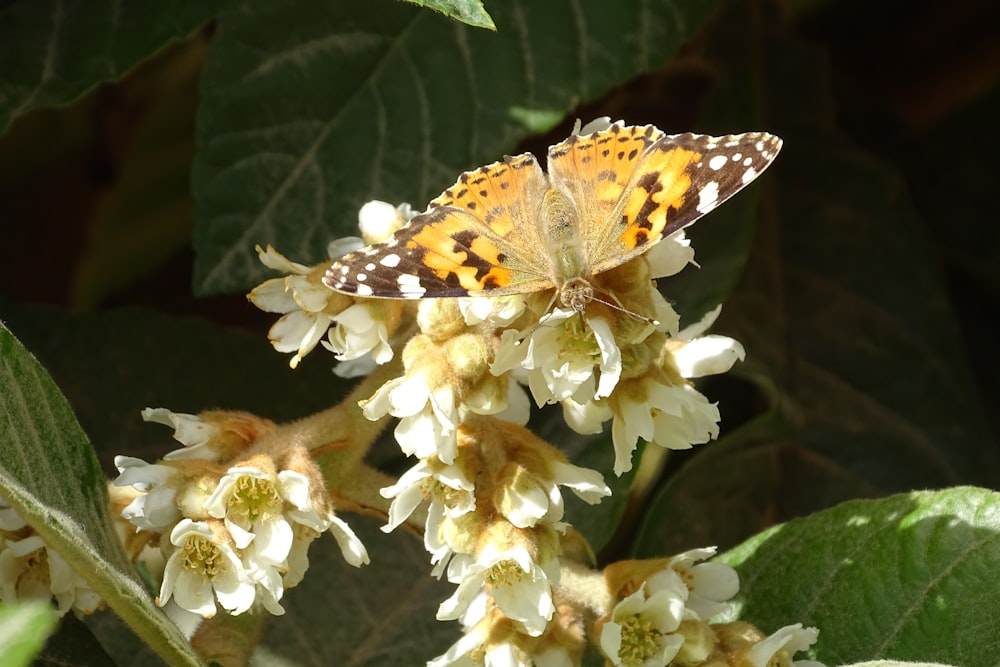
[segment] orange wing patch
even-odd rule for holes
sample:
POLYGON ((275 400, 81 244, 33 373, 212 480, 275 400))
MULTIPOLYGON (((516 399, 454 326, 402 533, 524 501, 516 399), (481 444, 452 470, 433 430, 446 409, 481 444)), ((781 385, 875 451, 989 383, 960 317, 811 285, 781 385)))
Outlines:
POLYGON ((512 273, 500 265, 503 260, 503 255, 492 240, 469 230, 463 218, 443 209, 438 211, 431 211, 426 215, 437 220, 423 225, 404 245, 410 252, 421 257, 422 264, 434 274, 441 282, 460 289, 471 291, 503 287, 511 283, 512 273))
POLYGON ((626 226, 620 238, 624 251, 630 251, 651 241, 659 241, 674 213, 682 208, 687 198, 692 195, 690 168, 702 158, 701 153, 678 147, 666 145, 663 149, 654 147, 643 164, 640 172, 635 175, 635 186, 629 193, 622 212, 626 226))
POLYGON ((503 160, 461 175, 457 183, 431 202, 431 206, 454 206, 467 211, 487 224, 493 232, 502 238, 506 238, 515 231, 519 220, 531 212, 524 211, 525 192, 533 181, 544 183, 544 176, 534 156, 528 152, 517 156, 507 157, 503 160))
POLYGON ((548 156, 550 177, 556 186, 569 191, 577 205, 584 209, 587 217, 592 220, 603 212, 610 213, 618 203, 642 154, 664 134, 651 125, 623 127, 613 124, 608 130, 584 136, 573 136, 550 148, 548 156))

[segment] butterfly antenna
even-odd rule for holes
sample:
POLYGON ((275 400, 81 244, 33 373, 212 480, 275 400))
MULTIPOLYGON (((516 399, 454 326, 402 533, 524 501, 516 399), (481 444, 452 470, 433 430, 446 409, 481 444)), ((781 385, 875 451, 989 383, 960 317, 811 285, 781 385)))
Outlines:
POLYGON ((607 301, 594 296, 591 300, 633 317, 652 326, 657 326, 661 323, 657 320, 643 315, 630 310, 618 304, 607 301))

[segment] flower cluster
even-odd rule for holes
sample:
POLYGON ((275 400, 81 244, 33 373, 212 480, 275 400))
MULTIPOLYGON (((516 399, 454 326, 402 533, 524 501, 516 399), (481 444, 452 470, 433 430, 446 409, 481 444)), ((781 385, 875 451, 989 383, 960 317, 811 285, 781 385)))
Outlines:
POLYGON ((134 457, 118 456, 115 461, 120 473, 114 485, 131 490, 127 495, 117 495, 121 518, 133 525, 140 542, 159 544, 165 557, 161 589, 157 601, 183 627, 191 627, 190 614, 207 619, 215 615, 219 604, 231 615, 250 610, 256 602, 272 614, 284 613, 279 602, 285 589, 300 583, 308 565, 307 550, 311 541, 327 530, 336 537, 346 561, 357 567, 369 561, 364 546, 349 527, 335 514, 321 474, 309 453, 280 435, 280 426, 246 413, 207 412, 197 416, 175 413, 162 409, 145 409, 142 418, 174 427, 174 436, 184 447, 166 454, 160 463, 150 464, 134 457))
POLYGON ((103 602, 100 597, 69 565, 55 549, 51 549, 14 509, 0 498, 0 603, 11 604, 18 600, 32 599, 53 600, 60 616, 71 610, 78 616, 93 613, 103 602))
MULTIPOLYGON (((495 297, 392 299, 347 295, 325 288, 326 262, 311 267, 292 263, 270 248, 259 253, 263 262, 290 275, 265 282, 249 295, 257 306, 283 315, 270 332, 277 349, 294 353, 292 367, 326 335, 324 345, 338 356, 340 375, 357 376, 396 359, 403 372, 381 383, 359 403, 363 416, 374 423, 398 419, 394 433, 401 450, 416 462, 380 495, 389 500, 387 532, 405 523, 421 528, 434 573, 455 585, 454 593, 439 606, 437 619, 459 621, 467 633, 432 665, 566 666, 579 664, 589 640, 614 665, 729 664, 733 655, 749 665, 777 664, 815 640, 815 631, 787 627, 769 639, 742 626, 712 626, 708 622, 739 589, 735 572, 725 565, 703 562, 714 550, 697 550, 659 561, 625 561, 598 572, 583 537, 564 521, 564 487, 592 505, 611 493, 600 473, 571 464, 564 453, 526 428, 532 405, 559 404, 566 424, 581 435, 601 432, 610 424, 616 475, 629 471, 640 440, 669 449, 685 449, 718 436, 719 412, 690 379, 728 371, 745 353, 737 340, 706 333, 720 312, 717 308, 693 325, 681 329, 678 315, 656 288, 656 279, 676 273, 693 261, 693 252, 682 230, 652 244, 650 250, 610 269, 578 278, 583 287, 560 286, 495 297)), ((392 235, 410 216, 409 209, 372 201, 360 213, 366 243, 387 242, 383 247, 354 254, 332 274, 358 280, 358 293, 372 294, 368 273, 403 262, 392 235)), ((398 275, 399 296, 424 294, 416 276, 398 275)), ((464 247, 456 235, 441 239, 441 256, 464 247)), ((358 249, 356 240, 331 245, 330 257, 358 249)), ((586 133, 611 127, 607 119, 574 132, 586 133)), ((439 246, 428 242, 426 253, 433 255, 439 246)))
POLYGON ((800 624, 783 627, 768 638, 748 623, 709 623, 710 618, 728 610, 728 602, 739 590, 738 576, 730 566, 716 562, 701 562, 715 554, 714 547, 688 551, 668 559, 617 562, 604 570, 605 583, 615 605, 596 621, 601 650, 610 662, 617 666, 643 665, 647 666, 742 665, 749 667, 821 667, 821 663, 806 660, 792 662, 791 657, 797 652, 806 649, 816 641, 819 632, 812 628, 803 628, 800 624))
MULTIPOLYGON (((261 310, 283 315, 270 329, 269 338, 278 352, 295 352, 289 364, 293 368, 321 342, 342 362, 337 371, 343 378, 366 374, 374 364, 384 364, 393 358, 393 350, 389 343, 390 337, 401 326, 404 307, 401 302, 375 301, 359 302, 331 291, 320 280, 329 262, 310 267, 293 262, 269 246, 265 250, 257 246, 260 261, 267 267, 288 274, 265 282, 248 293, 248 299, 261 310)), ((407 204, 396 208, 382 202, 373 201, 362 207, 359 216, 362 238, 350 237, 331 242, 327 251, 332 259, 368 244, 384 240, 414 215, 407 204)))

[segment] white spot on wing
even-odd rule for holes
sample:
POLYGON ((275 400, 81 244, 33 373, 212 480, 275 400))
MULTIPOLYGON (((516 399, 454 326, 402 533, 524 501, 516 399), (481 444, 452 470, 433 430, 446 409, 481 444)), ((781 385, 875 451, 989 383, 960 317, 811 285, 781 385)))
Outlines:
POLYGON ((380 259, 379 263, 386 267, 393 268, 399 265, 401 259, 399 255, 394 253, 392 253, 385 256, 380 259))
POLYGON ((716 204, 718 199, 719 189, 718 183, 713 181, 706 184, 698 193, 699 201, 696 208, 699 212, 704 213, 712 209, 716 204))
POLYGON ((716 171, 722 168, 728 161, 726 155, 716 155, 709 160, 709 166, 711 169, 716 171))
POLYGON ((402 274, 397 277, 397 283, 401 293, 407 296, 416 297, 421 296, 427 291, 424 287, 420 285, 419 278, 413 275, 402 274))
POLYGON ((363 284, 358 284, 356 288, 356 293, 360 296, 371 296, 373 293, 372 289, 370 286, 363 284))
POLYGON ((741 179, 743 184, 746 184, 753 180, 757 175, 757 173, 755 169, 751 167, 744 174, 741 179))

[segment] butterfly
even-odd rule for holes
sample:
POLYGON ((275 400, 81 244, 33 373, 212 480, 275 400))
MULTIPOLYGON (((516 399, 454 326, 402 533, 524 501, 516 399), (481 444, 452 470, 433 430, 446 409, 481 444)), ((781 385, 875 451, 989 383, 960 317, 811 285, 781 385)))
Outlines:
POLYGON ((323 283, 336 291, 364 297, 406 299, 524 294, 555 288, 561 305, 582 312, 593 298, 592 277, 635 258, 667 236, 698 220, 758 177, 774 160, 783 144, 780 138, 763 131, 717 137, 689 133, 668 135, 653 126, 625 126, 619 122, 600 132, 572 136, 549 148, 547 174, 530 152, 510 157, 466 173, 386 241, 340 257, 325 272, 323 283))

